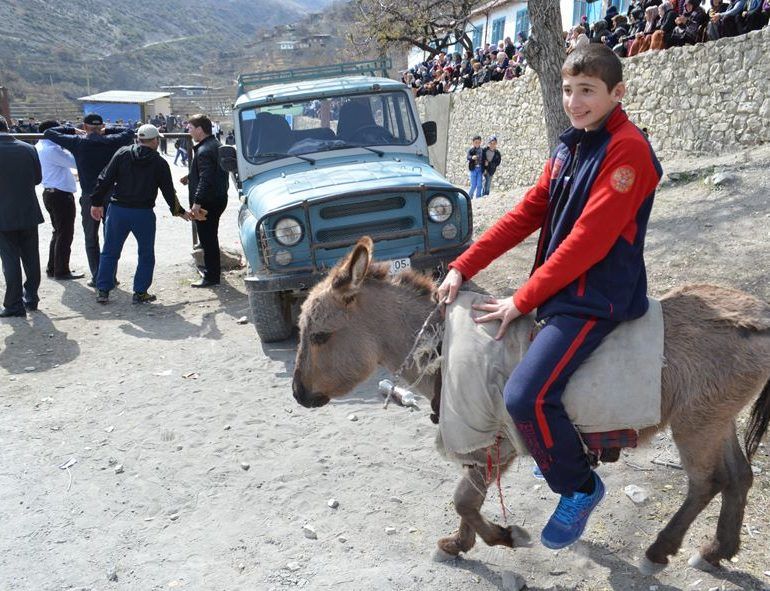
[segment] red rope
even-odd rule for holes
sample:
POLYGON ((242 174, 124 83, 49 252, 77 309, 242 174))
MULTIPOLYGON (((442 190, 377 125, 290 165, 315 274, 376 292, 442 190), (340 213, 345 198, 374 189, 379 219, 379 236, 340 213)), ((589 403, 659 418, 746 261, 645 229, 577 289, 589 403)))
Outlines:
POLYGON ((503 494, 501 486, 501 480, 500 457, 500 437, 498 437, 496 441, 497 453, 497 485, 501 507, 504 521, 504 524, 507 525, 507 515, 505 506, 503 498, 503 494))

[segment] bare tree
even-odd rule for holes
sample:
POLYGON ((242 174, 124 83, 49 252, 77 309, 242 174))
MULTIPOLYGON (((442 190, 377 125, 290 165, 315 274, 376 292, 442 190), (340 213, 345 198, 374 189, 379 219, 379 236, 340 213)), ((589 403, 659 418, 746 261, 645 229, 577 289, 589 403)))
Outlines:
POLYGON ((528 9, 532 26, 531 34, 525 46, 524 52, 528 63, 537 74, 540 84, 549 150, 555 149, 559 142, 559 136, 570 124, 562 106, 561 75, 561 68, 566 57, 566 52, 563 39, 559 0, 528 0, 528 9))
POLYGON ((473 43, 469 34, 471 13, 485 2, 482 0, 414 0, 407 2, 399 0, 354 0, 356 11, 355 23, 350 38, 351 43, 370 52, 373 46, 382 51, 388 51, 395 47, 417 47, 428 53, 431 58, 441 51, 445 51, 455 43, 459 43, 468 51, 473 51, 473 43))

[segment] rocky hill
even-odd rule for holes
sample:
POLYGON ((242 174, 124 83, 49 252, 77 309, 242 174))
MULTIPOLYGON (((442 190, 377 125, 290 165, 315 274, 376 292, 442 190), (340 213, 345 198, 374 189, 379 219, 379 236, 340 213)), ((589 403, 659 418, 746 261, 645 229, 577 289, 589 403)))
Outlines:
POLYGON ((248 49, 276 32, 276 26, 293 26, 309 20, 322 21, 320 13, 332 0, 284 0, 278 3, 267 0, 130 0, 124 3, 112 3, 101 0, 71 0, 60 4, 41 0, 3 0, 3 18, 0 24, 0 84, 10 88, 12 109, 17 111, 23 105, 56 105, 86 94, 109 89, 157 89, 160 85, 195 84, 214 86, 230 83, 239 64, 231 63, 234 57, 249 55, 248 49))

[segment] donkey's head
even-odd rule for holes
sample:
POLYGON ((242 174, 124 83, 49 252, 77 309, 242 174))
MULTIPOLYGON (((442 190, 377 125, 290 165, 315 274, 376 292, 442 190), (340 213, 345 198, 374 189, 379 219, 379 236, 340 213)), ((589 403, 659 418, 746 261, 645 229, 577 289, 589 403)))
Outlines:
POLYGON ((324 280, 313 288, 303 304, 299 322, 299 341, 293 383, 293 394, 296 400, 305 407, 318 407, 327 404, 333 398, 343 396, 368 378, 382 361, 402 355, 400 344, 410 342, 414 338, 408 323, 424 314, 418 296, 428 302, 433 287, 430 279, 413 273, 389 280, 387 265, 372 262, 373 241, 365 236, 355 246, 348 256, 337 265, 324 280))

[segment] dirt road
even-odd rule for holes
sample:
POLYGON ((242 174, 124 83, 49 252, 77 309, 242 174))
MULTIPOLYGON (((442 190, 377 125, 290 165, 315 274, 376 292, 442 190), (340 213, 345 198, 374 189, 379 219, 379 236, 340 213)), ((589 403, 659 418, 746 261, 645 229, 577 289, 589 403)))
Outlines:
MULTIPOLYGON (((376 377, 345 399, 317 410, 302 409, 291 399, 294 342, 262 347, 252 326, 236 322, 249 313, 240 274, 231 272, 218 290, 194 290, 188 285, 196 276, 189 259, 189 225, 172 217, 159 199, 155 305, 131 306, 130 299, 136 244, 129 238, 119 267, 120 286, 107 306, 99 306, 84 281, 61 283, 43 279, 39 313, 0 322, 0 435, 3 451, 0 478, 0 590, 121 589, 267 590, 288 588, 353 590, 502 589, 504 572, 519 573, 531 589, 697 590, 770 588, 770 522, 766 514, 770 493, 768 447, 761 448, 754 463, 758 473, 749 501, 742 551, 726 571, 713 577, 688 567, 685 560, 714 529, 719 505, 712 504, 687 536, 682 552, 659 577, 640 577, 633 565, 681 501, 686 488, 683 472, 650 461, 676 462, 675 451, 667 437, 600 470, 610 490, 584 537, 573 549, 554 553, 540 546, 514 551, 477 545, 466 557, 450 565, 431 562, 436 539, 453 531, 458 523, 451 500, 459 470, 436 455, 427 404, 418 412, 383 410, 375 390, 376 377), (644 487, 651 498, 639 507, 622 493, 628 483, 644 487)), ((669 185, 660 192, 653 214, 648 252, 653 293, 685 281, 708 280, 735 285, 770 300, 768 281, 769 182, 765 174, 770 155, 766 150, 722 190, 703 185, 704 163, 664 163, 668 169, 699 170, 692 180, 669 185)), ((513 512, 509 519, 538 535, 556 500, 532 474, 530 460, 522 460, 503 479, 504 502, 513 512)), ((479 282, 501 294, 529 270, 532 250, 525 250, 492 268, 479 282)), ((521 191, 477 201, 476 218, 480 230, 521 195, 521 191)), ((224 244, 237 247, 233 198, 221 232, 224 244)), ((76 232, 72 266, 85 270, 81 231, 76 232)), ((486 514, 501 522, 500 500, 492 493, 485 506, 486 514)), ((745 154, 730 161, 714 160, 716 166, 744 167, 745 154)), ((41 226, 41 253, 46 252, 49 225, 41 226)))

